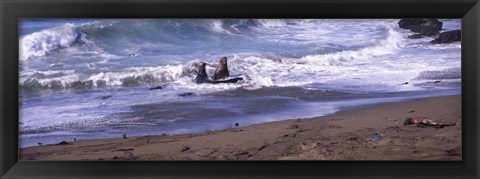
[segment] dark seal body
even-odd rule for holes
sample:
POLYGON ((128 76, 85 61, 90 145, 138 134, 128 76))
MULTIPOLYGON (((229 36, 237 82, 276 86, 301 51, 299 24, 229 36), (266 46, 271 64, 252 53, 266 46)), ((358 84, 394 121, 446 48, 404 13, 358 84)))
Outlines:
POLYGON ((230 76, 227 64, 227 58, 225 57, 221 57, 223 58, 220 58, 219 62, 216 67, 215 72, 212 78, 214 80, 218 80, 222 79, 227 78, 230 76))
POLYGON ((211 84, 228 83, 235 83, 239 81, 239 80, 243 80, 243 78, 236 78, 225 80, 210 80, 207 75, 206 72, 206 63, 202 63, 198 68, 198 73, 194 80, 196 82, 194 83, 201 84, 206 83, 211 84))

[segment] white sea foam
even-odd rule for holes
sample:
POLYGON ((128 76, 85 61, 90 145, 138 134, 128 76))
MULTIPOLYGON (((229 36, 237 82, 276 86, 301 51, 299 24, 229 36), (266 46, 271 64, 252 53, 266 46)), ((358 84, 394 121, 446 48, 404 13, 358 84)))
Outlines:
POLYGON ((117 21, 102 22, 96 21, 79 24, 75 24, 69 23, 59 26, 43 30, 29 34, 20 37, 19 42, 19 56, 22 63, 33 58, 46 56, 55 51, 63 49, 67 51, 70 55, 81 54, 96 53, 104 59, 114 59, 119 57, 108 53, 94 44, 94 42, 87 38, 87 35, 81 31, 87 29, 102 29, 114 25, 117 21), (78 43, 86 44, 87 49, 69 48, 78 43))
POLYGON ((391 20, 378 20, 380 19, 365 21, 367 20, 343 20, 342 23, 338 23, 338 20, 326 19, 309 19, 305 20, 297 19, 288 20, 270 19, 261 19, 256 21, 260 26, 252 28, 258 33, 263 35, 259 38, 263 41, 275 42, 279 43, 296 45, 307 44, 315 46, 322 46, 328 44, 332 44, 344 46, 363 46, 371 44, 384 36, 379 32, 384 31, 385 26, 391 25, 391 20))
MULTIPOLYGON (((236 56, 230 63, 232 71, 242 72, 246 73, 251 80, 248 86, 255 88, 273 86, 298 86, 315 83, 320 83, 335 80, 347 80, 351 78, 355 78, 355 74, 360 75, 368 75, 369 71, 362 73, 362 71, 372 68, 372 71, 376 70, 380 73, 387 72, 392 69, 383 68, 380 66, 384 63, 373 64, 373 62, 384 56, 395 54, 402 48, 402 39, 400 34, 392 29, 390 29, 388 38, 371 47, 366 47, 362 49, 337 52, 333 53, 317 55, 310 55, 297 59, 282 59, 282 63, 269 59, 256 56, 250 56, 243 58, 236 56), (359 66, 364 63, 366 67, 359 66)), ((375 76, 370 77, 375 78, 375 76)))
POLYGON ((223 22, 219 20, 214 20, 213 22, 212 20, 211 26, 212 24, 211 28, 212 27, 211 29, 216 32, 223 33, 232 34, 226 30, 221 26, 223 26, 223 22))
POLYGON ((45 56, 45 55, 54 50, 71 46, 75 42, 79 36, 74 24, 65 24, 65 25, 44 30, 20 37, 19 47, 20 51, 20 60, 23 61, 27 60, 33 57, 45 56))
MULTIPOLYGON (((151 85, 161 83, 168 83, 178 89, 197 89, 201 91, 210 91, 225 90, 235 88, 255 89, 273 86, 302 86, 317 83, 341 83, 342 81, 383 86, 394 86, 403 81, 408 81, 415 78, 421 72, 427 70, 441 70, 443 64, 459 66, 459 62, 451 60, 460 56, 440 56, 436 53, 423 53, 418 55, 405 50, 412 49, 454 50, 460 48, 460 44, 456 43, 445 45, 438 45, 424 44, 425 39, 418 40, 422 43, 406 38, 406 31, 398 28, 396 22, 391 20, 376 20, 372 21, 360 20, 346 20, 342 23, 332 20, 293 20, 261 19, 254 22, 258 25, 248 26, 261 35, 255 38, 273 42, 300 44, 331 43, 345 47, 344 50, 329 52, 311 53, 303 56, 285 57, 264 53, 246 52, 230 54, 229 65, 230 73, 246 79, 237 84, 193 85, 192 79, 195 75, 189 74, 185 75, 185 68, 191 68, 192 63, 205 60, 182 61, 169 65, 162 65, 150 67, 136 67, 111 70, 107 68, 99 72, 91 72, 79 70, 65 72, 54 75, 46 75, 51 71, 32 70, 37 73, 22 72, 20 78, 20 85, 40 85, 44 87, 57 87, 70 88, 72 84, 80 82, 93 87, 106 86, 112 86, 151 85), (437 60, 425 60, 425 58, 434 58, 437 60)), ((41 44, 51 44, 43 48, 35 48, 31 45, 28 51, 39 56, 53 50, 57 47, 68 47, 74 37, 87 44, 95 44, 83 35, 78 33, 73 24, 66 25, 34 33, 22 38, 24 42, 37 42, 41 44), (68 38, 62 40, 57 37, 66 33, 68 38)), ((72 57, 90 55, 104 59, 119 59, 120 57, 110 54, 99 48, 82 48, 69 48, 63 50, 72 57)), ((232 34, 224 28, 225 23, 221 20, 206 21, 210 24, 209 29, 217 33, 232 34)), ((158 48, 174 48, 174 45, 164 46, 148 42, 139 45, 133 51, 139 54, 141 48, 153 49, 158 48)), ((98 28, 108 27, 115 23, 108 24, 96 22, 82 24, 82 27, 98 28)), ((80 64, 94 70, 96 63, 80 64)), ((239 21, 230 26, 238 26, 247 21, 239 21)), ((207 72, 212 76, 213 67, 207 67, 207 72)), ((206 63, 213 64, 218 62, 209 60, 206 63)))
POLYGON ((277 19, 260 19, 256 21, 261 25, 261 27, 269 28, 276 27, 285 27, 287 24, 285 20, 277 19))
MULTIPOLYGON (((182 65, 172 66, 166 65, 168 66, 152 67, 134 67, 125 69, 121 71, 101 72, 96 74, 90 75, 74 72, 72 70, 62 71, 40 71, 21 73, 19 82, 21 86, 27 86, 33 82, 38 82, 42 87, 69 88, 75 83, 90 83, 91 81, 93 87, 104 86, 120 86, 124 85, 128 86, 158 82, 168 82, 175 81, 182 73, 182 65), (54 74, 53 76, 48 74, 54 74)), ((36 85, 38 84, 34 83, 32 84, 36 85)))

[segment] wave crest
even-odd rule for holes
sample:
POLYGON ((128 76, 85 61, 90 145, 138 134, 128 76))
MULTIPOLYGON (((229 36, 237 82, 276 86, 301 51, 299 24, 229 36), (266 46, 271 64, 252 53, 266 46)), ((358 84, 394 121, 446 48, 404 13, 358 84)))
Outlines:
POLYGON ((20 75, 20 86, 26 89, 40 89, 49 88, 56 89, 79 88, 104 87, 109 86, 135 86, 156 83, 169 82, 177 80, 182 75, 182 68, 181 64, 176 66, 145 67, 138 67, 130 68, 119 71, 101 72, 89 75, 78 73, 72 70, 58 71, 40 71, 24 73, 20 75))
POLYGON ((58 49, 72 46, 76 41, 78 41, 81 35, 73 24, 65 24, 65 25, 44 30, 27 35, 21 37, 19 42, 20 56, 20 60, 23 61, 27 60, 33 57, 38 57, 47 55, 50 52, 58 49))

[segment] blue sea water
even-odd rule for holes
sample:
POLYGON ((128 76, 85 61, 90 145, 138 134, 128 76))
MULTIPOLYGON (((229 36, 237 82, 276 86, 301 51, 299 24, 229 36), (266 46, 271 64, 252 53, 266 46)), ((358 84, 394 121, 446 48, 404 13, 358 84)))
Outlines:
MULTIPOLYGON (((133 135, 177 134, 226 129, 238 123, 242 126, 272 121, 325 115, 353 107, 433 96, 460 94, 461 80, 461 42, 446 44, 429 44, 433 37, 418 39, 407 39, 413 32, 397 27, 398 19, 164 19, 20 19, 20 74, 19 118, 20 143, 22 147, 34 145, 38 142, 55 143, 63 140, 119 137, 125 133, 133 135), (218 59, 223 56, 227 56, 230 74, 246 79, 235 84, 195 84, 189 72, 195 62, 208 62, 207 73, 211 76, 218 59), (164 89, 152 90, 148 88, 162 85, 164 89)), ((443 31, 460 29, 462 22, 458 19, 442 19, 443 31)))

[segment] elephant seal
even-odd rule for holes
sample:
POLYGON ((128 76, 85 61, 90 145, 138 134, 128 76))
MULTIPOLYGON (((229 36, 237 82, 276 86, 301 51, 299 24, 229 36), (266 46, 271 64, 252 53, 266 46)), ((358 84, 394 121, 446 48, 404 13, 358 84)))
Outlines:
POLYGON ((214 80, 218 80, 222 79, 227 78, 230 76, 227 64, 227 58, 225 57, 221 57, 223 58, 220 58, 219 62, 216 67, 215 72, 212 78, 214 80))
POLYGON ((200 84, 206 83, 211 84, 228 83, 235 83, 239 81, 244 79, 240 77, 226 80, 212 80, 208 78, 206 71, 206 63, 201 63, 198 67, 198 71, 197 75, 194 80, 195 83, 200 84))
MULTIPOLYGON (((180 76, 181 77, 187 76, 189 77, 193 77, 198 74, 198 71, 199 67, 203 62, 196 60, 192 61, 191 61, 184 65, 183 69, 182 67, 182 72, 180 76)), ((207 63, 206 66, 215 67, 216 67, 216 65, 210 64, 207 63)))

